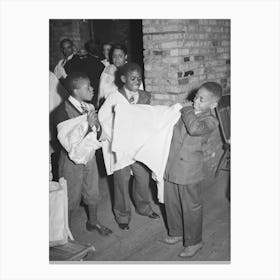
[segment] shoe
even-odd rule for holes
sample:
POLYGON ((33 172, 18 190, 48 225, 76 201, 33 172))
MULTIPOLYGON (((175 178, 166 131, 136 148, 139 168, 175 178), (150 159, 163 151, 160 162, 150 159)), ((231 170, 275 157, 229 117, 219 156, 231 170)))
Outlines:
POLYGON ((200 243, 186 247, 184 249, 179 255, 179 257, 185 258, 187 257, 191 257, 195 255, 203 246, 203 244, 201 241, 200 243))
POLYGON ((148 215, 147 216, 152 219, 158 219, 161 217, 155 212, 153 212, 148 215))
POLYGON ((139 215, 146 216, 152 219, 158 219, 161 217, 155 212, 153 211, 149 214, 148 215, 137 212, 139 215))
POLYGON ((173 245, 181 241, 182 241, 183 237, 181 236, 176 237, 170 236, 166 237, 165 239, 161 240, 161 242, 171 245, 173 245))
POLYGON ((118 224, 121 229, 124 230, 129 230, 129 226, 128 223, 120 223, 118 224))
POLYGON ((97 223, 98 224, 92 224, 89 222, 86 223, 86 228, 88 231, 92 231, 96 230, 100 235, 104 236, 108 235, 112 233, 112 229, 111 231, 110 229, 106 227, 101 224, 97 223))

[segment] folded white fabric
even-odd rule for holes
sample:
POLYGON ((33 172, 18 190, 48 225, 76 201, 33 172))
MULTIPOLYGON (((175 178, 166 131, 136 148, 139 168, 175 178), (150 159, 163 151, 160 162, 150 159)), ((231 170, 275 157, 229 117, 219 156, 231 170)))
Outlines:
POLYGON ((81 116, 64 121, 58 124, 57 128, 58 130, 58 139, 62 145, 68 153, 70 159, 77 164, 86 164, 94 155, 96 150, 101 147, 101 143, 97 139, 95 127, 92 132, 90 132, 86 135, 88 129, 87 114, 81 116))

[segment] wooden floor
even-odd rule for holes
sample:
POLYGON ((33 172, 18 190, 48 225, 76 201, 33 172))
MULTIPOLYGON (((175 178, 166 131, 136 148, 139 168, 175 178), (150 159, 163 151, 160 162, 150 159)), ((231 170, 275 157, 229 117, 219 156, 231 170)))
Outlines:
POLYGON ((221 172, 217 179, 209 179, 203 184, 204 208, 203 233, 204 247, 194 257, 187 259, 182 259, 177 256, 183 248, 181 243, 174 245, 168 245, 160 242, 167 234, 167 232, 164 220, 165 215, 162 206, 154 203, 153 207, 156 212, 161 213, 161 219, 157 220, 153 220, 136 214, 132 205, 133 213, 129 231, 123 231, 119 229, 114 219, 112 208, 110 187, 105 176, 100 182, 103 198, 99 208, 99 218, 102 223, 113 230, 113 234, 107 237, 103 237, 94 232, 89 232, 85 230, 86 215, 82 205, 74 216, 73 228, 72 232, 76 240, 81 243, 94 245, 96 251, 88 254, 84 261, 105 262, 172 262, 213 262, 230 262, 230 205, 229 201, 226 197, 228 182, 228 172, 221 172))

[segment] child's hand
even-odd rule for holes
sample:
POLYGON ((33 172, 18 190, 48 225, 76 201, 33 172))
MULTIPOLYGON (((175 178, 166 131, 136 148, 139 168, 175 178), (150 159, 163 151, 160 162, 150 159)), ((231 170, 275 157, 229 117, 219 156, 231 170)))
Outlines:
POLYGON ((193 102, 188 100, 184 100, 182 104, 183 107, 188 106, 193 106, 193 102))
POLYGON ((87 119, 89 125, 92 129, 95 126, 98 130, 99 126, 99 123, 96 111, 94 110, 92 110, 88 112, 87 119))

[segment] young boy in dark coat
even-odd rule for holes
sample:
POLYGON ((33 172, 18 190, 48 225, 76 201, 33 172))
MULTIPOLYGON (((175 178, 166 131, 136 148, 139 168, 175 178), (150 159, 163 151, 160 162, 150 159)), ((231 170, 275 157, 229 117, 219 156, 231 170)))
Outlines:
POLYGON ((203 179, 203 156, 202 147, 208 138, 218 125, 218 121, 212 111, 217 105, 222 95, 222 89, 220 85, 214 82, 206 82, 200 86, 193 103, 187 101, 181 111, 181 117, 174 127, 172 140, 165 172, 164 177, 164 199, 167 217, 167 222, 170 236, 164 239, 164 243, 173 244, 183 240, 184 250, 178 255, 181 257, 192 257, 203 246, 202 239, 202 208, 201 187, 200 183, 203 179))
MULTIPOLYGON (((87 230, 91 231, 95 230, 102 235, 107 235, 113 232, 110 229, 102 225, 99 221, 97 215, 98 201, 100 200, 99 187, 99 177, 95 155, 85 164, 77 164, 70 159, 69 155, 65 149, 62 148, 59 161, 59 177, 63 177, 67 180, 68 202, 70 227, 71 229, 71 218, 73 213, 79 206, 81 198, 82 196, 84 203, 88 206, 89 218, 86 224, 87 230)), ((91 133, 95 128, 99 133, 97 131, 97 137, 100 132, 100 127, 95 110, 93 105, 88 103, 92 99, 94 92, 87 75, 83 73, 77 72, 68 75, 66 79, 67 85, 70 95, 68 99, 61 104, 56 113, 55 120, 57 125, 60 125, 67 120, 79 117, 84 114, 87 114, 88 129, 87 133, 91 133)))

